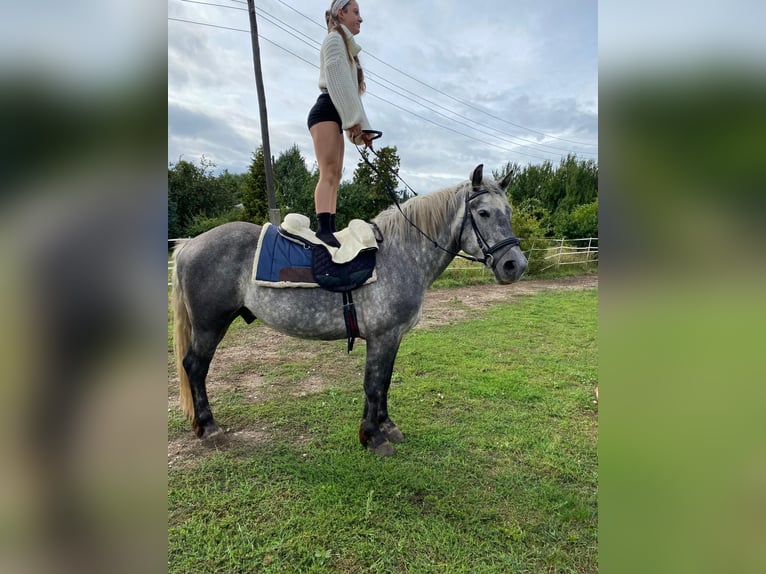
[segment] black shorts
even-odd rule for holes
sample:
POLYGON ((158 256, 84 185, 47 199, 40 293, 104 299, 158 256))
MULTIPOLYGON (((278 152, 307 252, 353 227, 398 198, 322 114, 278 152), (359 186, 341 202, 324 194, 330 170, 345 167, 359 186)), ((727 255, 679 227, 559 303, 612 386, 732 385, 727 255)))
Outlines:
POLYGON ((321 122, 330 121, 338 123, 339 131, 342 135, 342 121, 328 93, 322 92, 316 102, 309 112, 307 124, 309 129, 314 125, 321 122))

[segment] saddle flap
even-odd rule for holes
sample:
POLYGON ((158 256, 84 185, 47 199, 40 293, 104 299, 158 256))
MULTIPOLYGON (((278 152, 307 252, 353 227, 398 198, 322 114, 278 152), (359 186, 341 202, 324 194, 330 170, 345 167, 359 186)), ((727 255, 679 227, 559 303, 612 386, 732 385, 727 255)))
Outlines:
POLYGON ((327 290, 338 292, 348 292, 366 283, 373 275, 376 262, 376 250, 365 251, 347 263, 339 264, 332 261, 327 250, 319 248, 313 248, 313 262, 312 271, 314 279, 319 286, 327 290))

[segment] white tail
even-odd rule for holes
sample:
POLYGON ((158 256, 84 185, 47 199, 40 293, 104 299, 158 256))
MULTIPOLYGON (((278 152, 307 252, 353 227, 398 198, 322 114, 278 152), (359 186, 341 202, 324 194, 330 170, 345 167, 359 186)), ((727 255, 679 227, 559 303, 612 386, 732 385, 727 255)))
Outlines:
POLYGON ((176 259, 182 247, 176 248, 173 254, 172 289, 172 304, 174 328, 173 335, 173 344, 179 380, 179 398, 181 408, 189 420, 194 420, 194 410, 189 377, 183 365, 184 358, 189 349, 191 337, 191 324, 177 272, 178 266, 176 259))

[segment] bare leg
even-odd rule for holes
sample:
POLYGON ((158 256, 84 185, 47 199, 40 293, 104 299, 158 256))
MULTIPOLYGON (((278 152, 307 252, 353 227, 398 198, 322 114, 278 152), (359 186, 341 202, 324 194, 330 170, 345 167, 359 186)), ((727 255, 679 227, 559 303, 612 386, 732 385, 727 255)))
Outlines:
POLYGON ((315 205, 316 213, 326 212, 332 214, 336 213, 337 193, 342 174, 344 147, 344 140, 335 121, 319 122, 310 128, 312 138, 319 168, 319 180, 315 189, 315 205))

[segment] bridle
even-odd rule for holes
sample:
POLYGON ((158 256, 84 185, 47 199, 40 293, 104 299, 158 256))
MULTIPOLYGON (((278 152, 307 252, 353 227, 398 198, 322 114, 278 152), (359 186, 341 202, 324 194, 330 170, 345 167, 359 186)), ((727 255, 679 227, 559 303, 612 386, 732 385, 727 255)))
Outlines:
POLYGON ((470 209, 470 202, 476 198, 490 192, 486 190, 482 190, 471 195, 470 191, 466 193, 464 215, 458 240, 458 244, 461 244, 462 237, 467 219, 470 222, 478 243, 483 255, 481 259, 471 256, 467 257, 459 254, 456 255, 481 263, 493 270, 495 266, 495 260, 494 255, 497 251, 506 247, 510 248, 521 245, 519 240, 516 236, 511 236, 503 239, 491 246, 483 236, 477 225, 474 217, 470 209))
MULTIPOLYGON (((480 196, 490 192, 486 190, 478 191, 472 195, 470 191, 466 191, 464 206, 464 213, 458 238, 458 245, 462 244, 462 237, 467 221, 469 221, 476 237, 477 242, 482 252, 483 257, 479 258, 471 255, 467 255, 444 248, 422 230, 404 214, 395 193, 386 186, 386 191, 406 221, 437 248, 453 256, 480 263, 493 270, 495 266, 495 254, 501 249, 507 247, 512 248, 520 245, 519 239, 513 235, 499 241, 493 245, 489 244, 481 233, 470 209, 470 202, 480 196)), ((356 146, 361 156, 369 167, 376 173, 381 176, 376 166, 370 162, 359 146, 356 146)), ((398 174, 391 171, 414 195, 418 195, 398 174)), ((381 158, 374 150, 369 149, 375 156, 381 158)))

